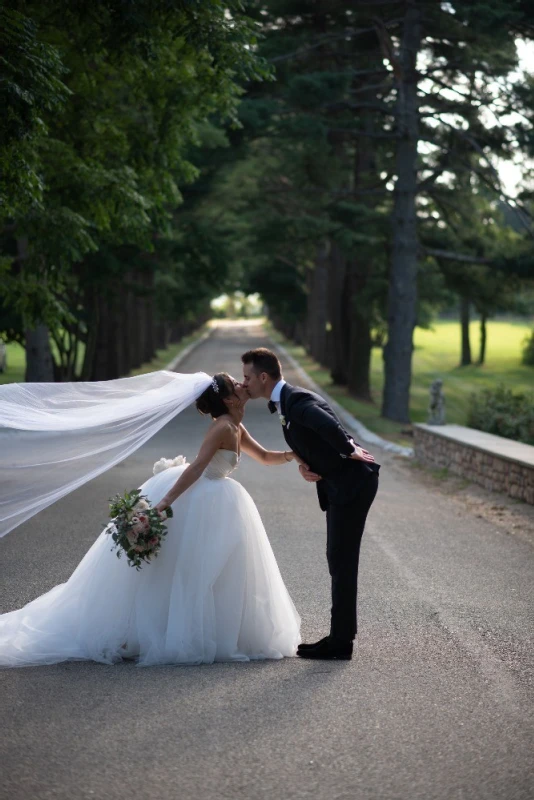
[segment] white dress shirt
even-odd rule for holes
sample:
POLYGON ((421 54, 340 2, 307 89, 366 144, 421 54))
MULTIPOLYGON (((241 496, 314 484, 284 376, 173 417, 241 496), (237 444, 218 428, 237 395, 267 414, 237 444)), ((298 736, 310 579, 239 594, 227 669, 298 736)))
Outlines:
MULTIPOLYGON (((281 392, 283 387, 286 383, 285 379, 280 379, 274 387, 271 394, 270 400, 275 403, 277 410, 278 414, 282 413, 281 412, 281 392)), ((353 439, 350 439, 351 443, 353 446, 353 453, 355 454, 358 449, 356 444, 353 439)), ((344 455, 340 454, 342 458, 348 458, 349 456, 344 455)))
POLYGON ((277 410, 280 415, 281 411, 281 391, 286 382, 284 379, 280 379, 274 387, 271 394, 271 401, 275 403, 277 410))

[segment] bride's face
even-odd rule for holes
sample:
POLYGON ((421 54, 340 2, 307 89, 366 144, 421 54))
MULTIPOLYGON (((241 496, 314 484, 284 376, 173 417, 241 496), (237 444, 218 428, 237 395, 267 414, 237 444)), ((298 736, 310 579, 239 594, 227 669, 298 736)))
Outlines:
POLYGON ((233 399, 237 398, 240 404, 244 406, 246 402, 250 399, 250 397, 247 391, 242 384, 235 379, 231 377, 229 378, 232 382, 234 395, 233 394, 233 399))

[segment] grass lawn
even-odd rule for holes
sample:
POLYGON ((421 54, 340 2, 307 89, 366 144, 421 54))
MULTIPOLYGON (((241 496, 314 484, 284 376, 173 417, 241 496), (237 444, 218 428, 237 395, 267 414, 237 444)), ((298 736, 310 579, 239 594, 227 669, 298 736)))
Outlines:
POLYGON ((22 346, 16 343, 11 343, 6 345, 7 368, 5 372, 0 372, 0 384, 19 382, 23 382, 25 373, 25 352, 22 346))
MULTIPOLYGON (((515 391, 534 391, 534 368, 521 365, 521 344, 531 328, 528 324, 502 321, 488 322, 487 357, 484 366, 459 367, 460 339, 460 327, 458 322, 441 321, 434 324, 431 330, 416 329, 414 338, 413 375, 411 391, 411 417, 414 422, 426 421, 430 385, 437 376, 443 379, 448 423, 465 424, 469 397, 472 392, 504 383, 515 391)), ((382 353, 379 347, 373 350, 371 375, 374 403, 366 403, 351 398, 346 389, 332 385, 329 373, 306 354, 304 349, 282 339, 278 333, 269 330, 274 339, 282 342, 314 380, 367 427, 386 438, 410 445, 410 439, 401 433, 406 427, 380 417, 380 402, 384 379, 382 353)), ((478 351, 479 326, 475 321, 471 327, 471 344, 475 357, 478 351)))
MULTIPOLYGON (((163 369, 171 361, 190 344, 201 336, 208 328, 207 324, 189 336, 184 338, 178 343, 174 343, 167 348, 158 350, 155 358, 151 361, 144 364, 139 368, 130 372, 130 376, 142 374, 163 369)), ((11 343, 6 346, 7 354, 7 370, 0 374, 0 384, 19 382, 24 382, 25 376, 25 352, 23 347, 16 343, 11 343)))

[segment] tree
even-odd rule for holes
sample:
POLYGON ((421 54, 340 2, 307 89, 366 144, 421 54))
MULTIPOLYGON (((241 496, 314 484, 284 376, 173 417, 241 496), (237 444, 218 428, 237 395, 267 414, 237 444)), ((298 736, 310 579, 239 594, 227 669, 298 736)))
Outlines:
MULTIPOLYGON (((118 1, 93 4, 90 12, 75 2, 46 4, 9 2, 12 16, 23 6, 37 42, 36 48, 62 57, 60 65, 70 96, 61 113, 47 114, 31 151, 41 188, 41 203, 13 204, 9 223, 4 229, 4 250, 13 263, 3 283, 4 298, 24 320, 31 321, 47 342, 50 328, 57 353, 55 373, 58 378, 76 378, 80 347, 86 349, 82 376, 94 379, 114 378, 154 353, 156 342, 155 280, 159 270, 168 269, 168 252, 182 237, 178 212, 182 199, 180 188, 196 179, 197 170, 187 155, 200 143, 199 126, 209 117, 234 121, 240 92, 239 81, 266 74, 253 51, 255 27, 236 2, 211 4, 198 9, 180 2, 140 2, 130 10, 118 1), (24 252, 14 250, 12 240, 26 243, 24 252)), ((8 51, 12 74, 24 72, 20 47, 8 51)), ((183 280, 171 283, 178 297, 184 294, 183 280)), ((205 293, 199 303, 188 306, 205 314, 205 293)), ((218 289, 218 279, 209 291, 218 289)))
POLYGON ((416 323, 418 254, 417 209, 416 205, 418 176, 419 108, 417 61, 423 35, 422 11, 419 3, 414 0, 406 4, 399 55, 390 56, 395 75, 397 97, 395 111, 396 152, 395 167, 396 178, 392 216, 392 249, 388 303, 388 339, 384 350, 385 380, 381 415, 400 422, 409 422, 409 394, 411 379, 411 367, 413 331, 416 323))
MULTIPOLYGON (((498 197, 502 192, 487 153, 492 151, 502 156, 509 155, 512 143, 502 123, 490 131, 483 115, 489 108, 499 119, 507 110, 517 107, 518 92, 511 82, 501 80, 516 67, 517 59, 513 38, 521 24, 532 27, 532 15, 524 3, 505 3, 500 0, 490 0, 486 3, 438 4, 431 8, 414 0, 409 0, 405 5, 400 51, 396 52, 393 40, 384 36, 387 46, 387 56, 397 79, 396 147, 397 159, 394 198, 392 252, 388 321, 388 343, 385 349, 385 383, 382 414, 401 423, 409 420, 409 394, 413 327, 415 323, 417 263, 420 251, 417 221, 417 205, 423 190, 432 193, 445 173, 461 170, 477 174, 498 197), (417 173, 421 166, 418 147, 421 141, 427 141, 439 149, 433 167, 418 186, 417 173), (491 81, 500 81, 502 88, 498 101, 489 85, 491 81), (417 68, 417 59, 425 59, 429 66, 423 71, 417 68), (420 85, 423 74, 428 90, 420 85)), ((469 297, 463 297, 463 362, 469 362, 468 319, 469 297)))
MULTIPOLYGON (((458 263, 465 274, 457 285, 482 316, 482 330, 491 305, 477 266, 495 264, 503 253, 482 228, 475 237, 466 222, 458 233, 454 228, 457 215, 475 216, 482 199, 486 206, 483 214, 503 232, 497 213, 488 207, 500 198, 517 207, 502 191, 491 157, 508 158, 516 149, 532 147, 531 94, 526 83, 516 84, 508 77, 518 64, 514 38, 520 29, 532 33, 532 14, 525 2, 506 3, 501 0, 455 4, 418 2, 322 5, 272 2, 251 5, 263 27, 262 53, 276 68, 277 83, 250 87, 242 109, 253 124, 246 157, 257 193, 244 215, 254 233, 248 243, 262 249, 263 259, 254 258, 251 288, 270 294, 271 317, 305 344, 314 357, 330 369, 333 380, 349 386, 353 394, 369 398, 369 359, 372 343, 381 340, 387 316, 383 413, 397 420, 408 421, 413 329, 451 288, 458 263), (510 125, 505 116, 512 108, 522 114, 522 124, 510 125), (429 289, 436 286, 436 262, 441 272, 440 296, 430 297, 429 289), (293 303, 279 296, 284 285, 293 303)), ((499 270, 491 291, 504 295, 497 288, 499 270)))
POLYGON ((42 184, 38 169, 37 142, 47 132, 42 119, 46 112, 59 113, 69 93, 62 79, 65 73, 57 47, 39 40, 36 22, 19 11, 4 5, 0 10, 0 60, 3 76, 0 86, 0 103, 2 110, 0 121, 0 171, 2 178, 0 185, 0 224, 40 202, 42 198, 42 184))
MULTIPOLYGON (((277 82, 251 88, 242 108, 249 118, 263 120, 263 129, 250 147, 268 155, 268 164, 256 202, 259 218, 272 218, 270 225, 260 224, 259 229, 266 231, 260 246, 273 257, 263 268, 262 291, 266 291, 271 279, 273 296, 278 295, 280 271, 293 271, 292 285, 307 302, 293 305, 292 319, 284 327, 292 327, 313 355, 330 369, 334 381, 348 385, 355 394, 370 398, 369 368, 374 326, 382 315, 385 262, 380 246, 387 209, 382 201, 387 194, 385 185, 389 171, 383 163, 388 135, 379 133, 376 116, 387 112, 391 83, 382 63, 379 46, 373 25, 358 30, 361 15, 350 2, 335 5, 269 3, 261 7, 264 38, 260 52, 275 65, 277 82), (377 179, 377 171, 386 173, 377 179)), ((259 291, 259 282, 251 285, 259 291)))

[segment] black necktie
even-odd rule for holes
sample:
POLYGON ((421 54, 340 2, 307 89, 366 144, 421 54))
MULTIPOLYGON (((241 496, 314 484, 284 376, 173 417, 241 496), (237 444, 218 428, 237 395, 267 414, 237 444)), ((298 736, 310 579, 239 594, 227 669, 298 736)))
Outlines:
POLYGON ((277 411, 276 404, 271 400, 269 400, 268 404, 268 408, 271 414, 276 412, 277 411))

